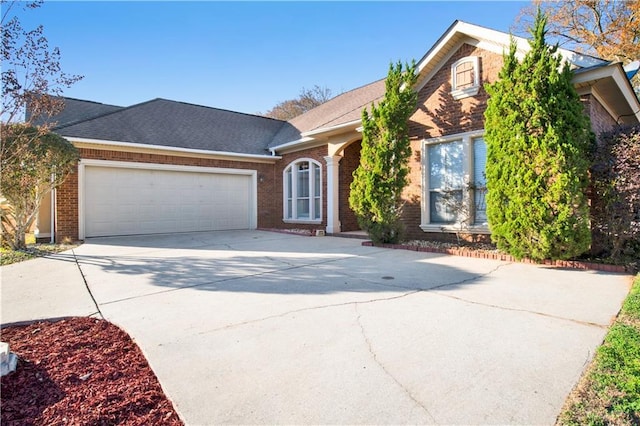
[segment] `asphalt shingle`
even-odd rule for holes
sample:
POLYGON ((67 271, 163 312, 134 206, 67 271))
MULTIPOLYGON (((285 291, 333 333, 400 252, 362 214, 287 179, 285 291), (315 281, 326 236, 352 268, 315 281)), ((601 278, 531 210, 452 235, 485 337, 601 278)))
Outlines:
POLYGON ((302 133, 307 132, 325 127, 331 127, 357 120, 361 117, 362 110, 370 105, 374 102, 381 100, 385 92, 385 80, 382 79, 341 94, 295 118, 291 119, 279 132, 268 146, 272 147, 300 139, 302 133))
MULTIPOLYGON (((111 105, 90 101, 64 97, 62 100, 64 104, 63 110, 59 113, 49 118, 39 117, 34 120, 34 125, 41 125, 49 123, 56 127, 68 125, 90 119, 122 109, 124 108, 120 106, 111 105)), ((27 112, 27 119, 29 119, 29 113, 27 112)))
POLYGON ((55 131, 63 136, 182 148, 248 154, 268 154, 267 147, 286 122, 278 120, 220 109, 161 99, 155 99, 150 101, 121 109, 111 113, 70 125, 57 127, 55 131))

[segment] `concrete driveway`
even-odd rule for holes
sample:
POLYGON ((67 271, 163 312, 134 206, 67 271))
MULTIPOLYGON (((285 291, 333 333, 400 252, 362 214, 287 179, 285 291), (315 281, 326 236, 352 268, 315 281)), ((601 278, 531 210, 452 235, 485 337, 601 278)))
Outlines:
POLYGON ((126 330, 140 346, 186 424, 403 424, 553 424, 565 399, 604 336, 629 288, 630 278, 626 276, 360 246, 360 240, 326 237, 307 237, 265 232, 242 231, 91 239, 75 250, 75 258, 103 316, 126 330))

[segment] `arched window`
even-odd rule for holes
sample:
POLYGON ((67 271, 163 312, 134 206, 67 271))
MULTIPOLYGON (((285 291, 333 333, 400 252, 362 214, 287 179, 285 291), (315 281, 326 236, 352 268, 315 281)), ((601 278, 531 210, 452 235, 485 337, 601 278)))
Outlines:
POLYGON ((469 56, 456 61, 451 68, 451 85, 452 89, 451 94, 456 100, 475 95, 478 93, 480 86, 480 81, 479 58, 476 56, 469 56))
POLYGON ((322 218, 322 171, 320 163, 311 159, 299 159, 287 166, 283 173, 284 213, 284 221, 320 222, 322 218))

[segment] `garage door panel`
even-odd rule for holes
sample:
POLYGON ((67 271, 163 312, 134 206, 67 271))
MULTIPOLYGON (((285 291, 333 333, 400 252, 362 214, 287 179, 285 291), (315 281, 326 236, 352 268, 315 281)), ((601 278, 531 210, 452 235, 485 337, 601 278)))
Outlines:
POLYGON ((99 236, 202 231, 236 229, 249 229, 251 222, 251 207, 252 181, 250 176, 241 174, 207 173, 90 166, 86 166, 84 176, 85 188, 84 213, 85 233, 86 237, 99 236))

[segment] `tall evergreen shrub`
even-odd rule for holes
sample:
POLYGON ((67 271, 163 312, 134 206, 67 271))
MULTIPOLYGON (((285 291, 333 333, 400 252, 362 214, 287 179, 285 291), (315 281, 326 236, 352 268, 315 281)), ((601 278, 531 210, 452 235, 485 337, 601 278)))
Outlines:
POLYGON ((587 196, 589 160, 594 138, 579 98, 571 82, 573 72, 557 52, 557 46, 548 46, 545 40, 546 18, 539 10, 532 31, 530 50, 520 62, 516 57, 516 46, 513 40, 496 83, 487 85, 486 89, 490 96, 485 114, 485 138, 487 145, 487 215, 493 240, 499 248, 517 258, 528 257, 535 259, 568 259, 586 252, 590 245, 589 212, 587 196))
POLYGON ((362 143, 360 164, 353 174, 354 178, 350 188, 349 202, 358 219, 359 224, 369 235, 374 242, 391 243, 398 242, 402 236, 402 225, 400 221, 402 205, 402 192, 408 183, 408 161, 412 152, 408 135, 408 120, 415 110, 417 102, 417 93, 412 89, 417 79, 415 60, 411 65, 399 63, 391 65, 385 82, 386 90, 384 98, 376 105, 371 105, 370 115, 365 108, 362 113, 362 143))

